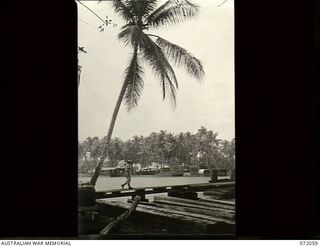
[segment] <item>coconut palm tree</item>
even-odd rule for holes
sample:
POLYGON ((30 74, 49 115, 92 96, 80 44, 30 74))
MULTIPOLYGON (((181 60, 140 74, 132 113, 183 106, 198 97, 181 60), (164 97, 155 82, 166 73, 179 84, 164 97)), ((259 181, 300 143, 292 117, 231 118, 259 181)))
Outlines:
POLYGON ((148 33, 149 30, 164 26, 180 23, 196 16, 199 12, 199 7, 187 0, 169 0, 158 7, 158 0, 113 0, 112 3, 116 13, 120 14, 126 23, 121 29, 118 38, 127 45, 132 46, 133 52, 128 66, 125 71, 125 78, 113 113, 106 140, 104 151, 92 177, 90 183, 95 186, 104 161, 108 154, 108 148, 118 113, 123 100, 129 111, 137 106, 144 86, 143 77, 144 71, 142 66, 142 62, 149 64, 155 74, 160 80, 164 100, 169 95, 172 102, 175 106, 176 100, 176 91, 178 88, 178 82, 174 71, 168 60, 173 61, 175 65, 184 67, 190 75, 196 79, 201 80, 205 74, 201 62, 185 49, 162 38, 156 35, 148 33))

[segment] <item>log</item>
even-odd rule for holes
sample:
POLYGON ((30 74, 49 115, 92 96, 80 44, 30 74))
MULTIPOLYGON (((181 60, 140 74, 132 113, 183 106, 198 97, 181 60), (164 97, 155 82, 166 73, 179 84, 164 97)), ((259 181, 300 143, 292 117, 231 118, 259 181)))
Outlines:
POLYGON ((234 188, 232 187, 224 189, 217 188, 219 189, 214 189, 211 191, 216 191, 224 193, 228 193, 234 188))
POLYGON ((156 199, 158 200, 154 202, 159 205, 159 206, 164 204, 173 205, 177 207, 181 207, 180 206, 184 207, 200 209, 209 210, 218 215, 228 218, 233 218, 233 217, 235 214, 235 210, 227 209, 216 207, 207 207, 209 206, 191 204, 179 202, 171 202, 166 200, 156 199))
POLYGON ((160 199, 157 203, 158 207, 171 208, 176 209, 180 209, 185 211, 190 212, 198 213, 211 216, 233 220, 235 216, 235 212, 233 211, 228 211, 223 209, 206 207, 207 206, 193 205, 175 202, 161 201, 160 199))
POLYGON ((210 196, 214 198, 214 199, 218 199, 221 200, 219 199, 233 198, 235 197, 234 193, 235 192, 231 190, 229 191, 212 190, 210 191, 204 191, 203 194, 204 195, 210 196))
POLYGON ((218 203, 219 204, 226 205, 235 206, 235 202, 234 201, 230 201, 220 200, 208 198, 199 198, 198 202, 199 201, 206 202, 218 203))
MULTIPOLYGON (((138 212, 150 214, 158 216, 180 220, 187 222, 190 221, 197 224, 202 225, 204 224, 209 225, 215 224, 217 222, 207 219, 201 219, 188 216, 190 215, 185 215, 177 214, 172 212, 164 211, 166 210, 159 211, 158 208, 154 207, 153 208, 143 207, 139 204, 136 209, 136 212, 138 212)), ((96 200, 98 204, 103 205, 103 204, 108 206, 119 207, 129 209, 131 206, 131 204, 122 202, 113 202, 96 200)))
MULTIPOLYGON (((140 202, 136 209, 133 215, 131 216, 129 221, 133 224, 141 228, 141 227, 145 226, 146 230, 142 232, 140 230, 139 234, 143 234, 147 231, 152 231, 149 229, 161 229, 164 227, 172 234, 234 234, 234 228, 235 224, 229 224, 222 222, 218 222, 207 219, 201 219, 192 217, 191 218, 187 212, 185 215, 177 214, 170 212, 156 210, 156 208, 150 209, 146 208, 142 208, 140 202)), ((128 203, 117 201, 110 202, 109 200, 97 200, 97 204, 100 211, 107 214, 114 211, 122 211, 131 207, 132 206, 128 203)))
MULTIPOLYGON (((235 206, 226 204, 222 204, 209 201, 210 200, 206 201, 206 199, 202 200, 200 199, 196 201, 193 201, 193 200, 189 202, 188 201, 176 200, 171 200, 170 196, 169 199, 165 196, 161 197, 156 197, 154 201, 154 203, 159 203, 157 202, 166 203, 181 203, 182 207, 185 204, 190 207, 197 207, 201 208, 201 207, 209 209, 222 211, 231 212, 235 212, 235 206)), ((176 199, 183 199, 181 198, 173 198, 176 199)))
POLYGON ((184 217, 188 217, 189 219, 198 220, 208 220, 214 222, 223 222, 229 224, 234 224, 234 220, 233 222, 232 220, 219 217, 217 217, 209 215, 205 215, 200 212, 201 213, 186 211, 185 209, 184 211, 182 207, 175 207, 175 209, 169 208, 163 208, 150 206, 144 205, 139 205, 138 208, 141 209, 146 209, 153 210, 160 213, 167 213, 175 215, 180 215, 184 217))
POLYGON ((104 229, 100 231, 100 235, 104 236, 108 234, 112 229, 113 228, 118 225, 124 220, 128 218, 135 210, 140 200, 140 196, 136 196, 134 199, 133 203, 129 209, 129 210, 125 212, 118 217, 114 220, 111 221, 104 229))
POLYGON ((211 208, 219 208, 232 211, 235 211, 235 207, 231 205, 222 205, 218 203, 206 202, 201 201, 197 200, 191 200, 179 198, 170 197, 160 196, 154 196, 154 202, 161 201, 179 202, 182 203, 194 205, 198 205, 205 206, 211 208))
MULTIPOLYGON (((187 212, 205 215, 210 216, 217 218, 225 219, 229 220, 234 221, 235 217, 235 213, 230 212, 222 211, 211 209, 205 208, 207 209, 202 209, 195 207, 187 207, 181 206, 177 207, 177 206, 170 204, 162 204, 162 207, 176 209, 181 210, 187 212)), ((221 221, 223 221, 222 219, 221 221)))
MULTIPOLYGON (((154 203, 144 201, 140 201, 139 204, 140 205, 146 205, 153 206, 157 207, 158 205, 154 203)), ((133 200, 132 199, 128 199, 127 202, 129 203, 133 203, 133 200)))
POLYGON ((224 196, 222 195, 226 194, 226 192, 218 191, 204 191, 203 194, 206 195, 211 195, 224 196))

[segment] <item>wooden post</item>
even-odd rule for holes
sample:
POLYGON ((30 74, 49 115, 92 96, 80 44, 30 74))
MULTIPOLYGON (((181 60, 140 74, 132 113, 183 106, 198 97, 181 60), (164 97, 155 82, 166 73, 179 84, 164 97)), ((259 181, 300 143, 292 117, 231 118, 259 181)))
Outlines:
POLYGON ((234 168, 232 169, 231 170, 231 174, 230 178, 233 179, 235 179, 235 168, 234 168))
MULTIPOLYGON (((141 198, 140 201, 143 202, 150 202, 148 201, 150 200, 146 199, 145 194, 139 194, 140 198, 141 198)), ((134 200, 134 198, 138 195, 132 195, 131 198, 132 196, 132 200, 134 200)))
POLYGON ((145 190, 136 190, 137 194, 135 195, 132 195, 132 200, 134 200, 135 196, 138 195, 140 197, 140 201, 144 202, 148 202, 150 200, 146 199, 145 194, 145 190))
POLYGON ((79 219, 85 220, 89 220, 94 221, 95 214, 97 214, 95 211, 96 202, 94 201, 96 200, 95 191, 94 187, 90 185, 86 185, 84 186, 79 186, 78 189, 78 211, 79 219))
POLYGON ((218 171, 215 169, 211 169, 210 172, 210 178, 209 183, 217 182, 218 180, 218 171))
POLYGON ((87 186, 82 186, 78 187, 78 206, 81 207, 86 207, 95 206, 95 201, 96 197, 95 195, 95 191, 94 187, 90 185, 85 185, 87 186))

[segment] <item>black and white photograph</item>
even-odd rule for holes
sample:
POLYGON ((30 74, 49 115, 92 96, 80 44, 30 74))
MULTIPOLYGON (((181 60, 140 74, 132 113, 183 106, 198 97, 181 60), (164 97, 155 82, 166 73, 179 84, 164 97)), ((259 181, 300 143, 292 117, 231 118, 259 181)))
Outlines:
POLYGON ((116 0, 112 1, 78 1, 78 85, 79 143, 78 152, 79 194, 79 236, 92 235, 102 239, 112 235, 175 235, 188 234, 233 235, 235 227, 235 148, 234 93, 234 18, 233 1, 189 0, 116 0))
POLYGON ((270 2, 223 0, 71 0, 61 3, 19 1, 5 2, 0 9, 3 26, 2 31, 1 102, 0 243, 6 246, 37 245, 89 245, 121 244, 157 246, 163 244, 218 245, 256 245, 265 240, 272 240, 271 245, 291 246, 318 245, 320 220, 319 207, 319 101, 319 47, 318 2, 270 2), (134 240, 185 240, 181 241, 138 241, 134 240))

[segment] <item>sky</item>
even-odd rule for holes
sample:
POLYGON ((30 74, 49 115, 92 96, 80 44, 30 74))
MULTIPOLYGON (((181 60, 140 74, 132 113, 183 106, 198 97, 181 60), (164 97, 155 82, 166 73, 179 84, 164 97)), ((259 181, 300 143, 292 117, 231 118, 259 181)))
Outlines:
MULTIPOLYGON (((152 132, 157 132, 162 129, 175 134, 188 131, 195 134, 201 126, 219 133, 218 138, 229 140, 235 137, 234 106, 234 9, 233 0, 228 0, 221 7, 217 7, 224 0, 194 0, 190 2, 200 5, 200 13, 196 18, 179 24, 155 29, 149 29, 148 33, 158 35, 186 49, 202 62, 206 75, 201 83, 189 76, 183 68, 174 67, 179 84, 179 88, 177 92, 177 104, 174 108, 169 99, 162 100, 162 91, 159 80, 155 77, 148 64, 143 63, 144 71, 144 82, 145 86, 137 108, 129 112, 123 103, 120 109, 112 137, 118 137, 125 141, 136 135, 148 136, 152 132)), ((78 3, 78 45, 85 48, 87 53, 79 52, 79 63, 82 67, 81 80, 78 93, 79 141, 95 136, 101 137, 106 136, 114 107, 124 79, 124 73, 132 52, 132 47, 126 46, 117 37, 121 26, 126 23, 113 10, 111 3, 107 1, 99 3, 92 1, 81 1, 104 19, 106 15, 117 26, 109 25, 101 32, 97 29, 103 22, 81 5, 78 3)))

